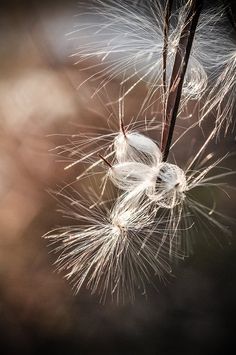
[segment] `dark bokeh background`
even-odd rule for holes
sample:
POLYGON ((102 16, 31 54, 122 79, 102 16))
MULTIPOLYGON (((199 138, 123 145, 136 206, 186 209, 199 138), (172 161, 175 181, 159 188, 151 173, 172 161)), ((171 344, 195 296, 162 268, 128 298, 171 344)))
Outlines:
MULTIPOLYGON (((54 269, 55 256, 48 253, 47 243, 41 236, 56 225, 64 223, 56 213, 56 203, 46 190, 72 180, 74 171, 64 172, 62 164, 55 161, 55 157, 47 152, 56 145, 65 143, 61 134, 77 132, 82 124, 104 125, 105 110, 98 98, 90 99, 92 92, 89 82, 78 92, 75 87, 86 78, 87 73, 72 65, 72 61, 68 56, 71 52, 71 45, 63 35, 72 29, 77 4, 73 1, 61 2, 55 1, 44 4, 37 2, 17 1, 2 3, 0 19, 0 350, 3 355, 63 354, 67 355, 80 354, 138 355, 171 354, 192 355, 229 353, 231 345, 235 352, 236 282, 236 253, 235 228, 232 224, 233 234, 230 245, 224 240, 221 247, 211 237, 206 239, 198 233, 195 239, 195 254, 176 267, 175 275, 167 285, 158 285, 159 292, 151 290, 147 299, 138 294, 134 304, 115 305, 109 301, 102 306, 96 296, 91 296, 84 288, 77 296, 73 296, 70 286, 54 269)), ((127 100, 126 109, 130 115, 135 114, 140 95, 146 90, 140 86, 127 100)), ((230 135, 221 141, 215 150, 234 151, 235 145, 234 138, 230 135)), ((223 212, 235 217, 235 193, 232 192, 232 199, 223 203, 223 212)), ((118 82, 111 82, 109 89, 110 96, 117 94, 118 82)), ((198 139, 198 133, 193 131, 190 141, 198 139)), ((230 166, 235 168, 235 158, 231 158, 230 166)), ((180 149, 180 155, 186 151, 186 145, 180 149)), ((219 231, 215 239, 222 240, 219 231)))

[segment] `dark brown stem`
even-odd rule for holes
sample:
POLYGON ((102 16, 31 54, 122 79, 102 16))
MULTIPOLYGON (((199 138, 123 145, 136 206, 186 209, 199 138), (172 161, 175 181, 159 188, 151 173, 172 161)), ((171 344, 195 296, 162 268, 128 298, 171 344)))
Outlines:
POLYGON ((124 122, 122 118, 120 118, 120 130, 123 134, 126 139, 126 132, 124 122))
POLYGON ((100 154, 98 154, 99 156, 109 167, 110 168, 112 169, 113 168, 111 164, 110 164, 106 158, 105 158, 100 154))
POLYGON ((203 0, 192 0, 186 18, 184 27, 181 33, 173 67, 169 86, 168 90, 168 94, 165 113, 164 120, 164 126, 162 136, 162 142, 161 147, 163 154, 163 161, 166 161, 168 157, 173 135, 180 102, 184 80, 185 75, 189 59, 193 41, 202 6, 203 0))
POLYGON ((167 62, 168 48, 169 24, 172 6, 173 4, 173 0, 167 0, 165 8, 164 23, 163 33, 164 33, 163 55, 163 75, 162 79, 163 83, 163 94, 164 103, 163 105, 165 110, 166 95, 167 89, 166 71, 167 69, 167 62))

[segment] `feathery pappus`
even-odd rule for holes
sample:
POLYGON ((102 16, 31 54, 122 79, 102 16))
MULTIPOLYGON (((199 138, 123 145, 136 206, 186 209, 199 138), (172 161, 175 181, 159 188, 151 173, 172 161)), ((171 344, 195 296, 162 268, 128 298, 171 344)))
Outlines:
MULTIPOLYGON (((71 280, 77 293, 83 284, 93 292, 97 291, 103 300, 109 296, 119 301, 129 298, 134 301, 135 289, 141 289, 145 293, 145 282, 149 283, 156 274, 163 281, 171 272, 171 265, 174 260, 183 259, 191 253, 192 246, 191 237, 191 230, 198 226, 199 220, 203 220, 207 224, 219 229, 227 235, 231 233, 223 223, 228 220, 222 215, 194 198, 191 193, 198 188, 221 187, 219 179, 235 172, 225 171, 208 176, 220 163, 220 159, 198 170, 192 170, 192 166, 182 170, 178 165, 162 161, 162 155, 158 146, 151 138, 139 133, 128 133, 121 131, 115 138, 113 144, 114 153, 112 166, 105 157, 96 158, 106 166, 105 183, 109 179, 118 190, 118 197, 111 199, 112 207, 106 207, 107 203, 98 197, 86 204, 82 202, 82 197, 74 190, 74 196, 61 195, 66 202, 63 209, 64 215, 78 221, 79 225, 58 229, 45 236, 59 245, 55 250, 60 253, 56 262, 59 270, 66 271, 66 277, 71 280)), ((93 161, 91 174, 96 165, 93 161)), ((92 196, 90 191, 87 196, 92 196)))
POLYGON ((86 201, 75 188, 70 195, 60 192, 55 195, 63 201, 63 215, 77 223, 50 231, 45 237, 51 241, 59 255, 56 261, 57 266, 72 283, 76 293, 84 286, 105 300, 108 296, 117 301, 134 300, 137 289, 146 295, 148 283, 155 284, 154 277, 165 281, 172 272, 172 264, 190 255, 193 249, 192 238, 193 231, 201 228, 203 234, 213 235, 216 228, 228 237, 231 233, 227 225, 232 222, 228 217, 216 210, 214 195, 206 202, 202 195, 220 190, 228 196, 226 178, 236 173, 220 166, 224 158, 214 158, 216 154, 209 154, 207 147, 225 125, 227 134, 234 113, 235 69, 236 61, 231 39, 221 29, 225 20, 223 8, 214 11, 202 9, 202 1, 192 0, 181 2, 181 6, 173 6, 173 1, 136 1, 132 3, 97 0, 78 16, 79 24, 69 36, 80 36, 78 51, 74 56, 78 56, 78 63, 96 59, 90 68, 96 72, 92 77, 100 81, 95 94, 100 94, 112 79, 119 79, 118 116, 113 121, 110 115, 105 128, 93 127, 68 138, 66 145, 56 147, 55 152, 60 156, 69 158, 65 169, 83 166, 83 171, 77 177, 77 182, 86 184, 86 201), (175 157, 174 148, 195 127, 203 130, 205 140, 199 148, 189 152, 186 163, 175 157), (141 107, 128 124, 125 116, 124 101, 128 95, 142 81, 148 86, 148 96, 140 98, 141 107), (181 136, 175 134, 185 105, 191 107, 195 118, 189 127, 183 124, 181 136), (212 131, 204 131, 202 124, 215 109, 216 116, 212 131), (154 106, 157 101, 162 112, 148 118, 148 108, 154 106), (91 178, 101 183, 97 192, 91 183, 91 178), (216 59, 219 41, 223 41, 221 51, 216 59), (198 105, 191 106, 193 99, 198 105))
MULTIPOLYGON (((78 59, 74 64, 92 63, 85 68, 94 72, 88 79, 98 82, 96 94, 111 81, 118 78, 120 82, 126 89, 123 94, 123 98, 138 85, 143 82, 148 86, 148 94, 144 99, 144 107, 149 104, 162 99, 161 94, 163 67, 163 31, 165 20, 165 1, 150 1, 138 4, 134 2, 109 0, 111 1, 94 1, 78 14, 74 30, 68 34, 69 39, 76 45, 77 52, 71 55, 78 59)), ((184 102, 191 98, 197 100, 202 97, 215 70, 226 57, 229 49, 228 44, 228 34, 222 31, 224 20, 224 9, 220 7, 215 10, 209 9, 202 11, 193 44, 182 92, 184 102), (219 43, 221 47, 219 54, 219 43)), ((184 21, 188 10, 190 1, 183 1, 179 6, 175 6, 169 20, 168 33, 169 31, 166 73, 168 81, 170 77, 176 51, 180 49, 178 45, 181 33, 186 25, 184 21)), ((82 3, 81 9, 85 8, 82 3)))
MULTIPOLYGON (((155 277, 164 281, 172 272, 168 251, 162 240, 162 234, 164 226, 163 219, 159 221, 154 220, 152 214, 144 203, 136 207, 132 207, 122 201, 117 200, 111 209, 97 204, 91 208, 95 201, 83 201, 81 196, 75 191, 71 194, 55 194, 62 206, 60 212, 69 219, 76 221, 75 225, 53 230, 45 236, 59 255, 56 261, 57 269, 65 272, 65 277, 70 280, 76 294, 84 284, 93 293, 97 291, 103 301, 109 296, 117 302, 121 302, 128 298, 133 302, 137 288, 144 294, 146 293, 146 284, 152 283, 155 277)), ((180 252, 174 258, 183 258, 180 252)))

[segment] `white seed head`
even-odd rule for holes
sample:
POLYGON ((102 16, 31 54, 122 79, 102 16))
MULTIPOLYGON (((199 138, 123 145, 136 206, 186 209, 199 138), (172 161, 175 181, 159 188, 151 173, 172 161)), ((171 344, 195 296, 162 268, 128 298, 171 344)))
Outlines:
MULTIPOLYGON (((98 0, 92 8, 87 17, 81 14, 84 19, 73 32, 81 41, 77 51, 78 62, 97 60, 90 68, 97 71, 96 78, 101 80, 95 94, 99 93, 110 80, 122 78, 119 102, 119 130, 100 134, 79 134, 74 141, 69 140, 67 145, 59 147, 59 155, 68 154, 70 162, 66 169, 82 162, 89 165, 78 178, 95 176, 97 167, 103 167, 104 160, 109 166, 100 196, 94 191, 95 197, 90 204, 83 204, 78 197, 64 196, 67 201, 67 207, 63 212, 65 217, 73 219, 78 224, 61 228, 46 236, 56 244, 59 256, 56 262, 59 269, 66 271, 66 277, 71 280, 77 293, 84 283, 92 292, 99 292, 103 300, 109 292, 112 296, 116 294, 118 299, 126 295, 133 298, 135 287, 141 288, 145 294, 145 283, 151 280, 154 274, 161 278, 172 271, 168 262, 173 256, 184 257, 188 252, 190 243, 188 238, 183 238, 184 231, 189 232, 196 220, 206 219, 207 225, 212 225, 225 232, 226 228, 219 220, 223 215, 218 212, 216 219, 212 215, 216 211, 196 200, 190 190, 201 187, 217 187, 223 189, 226 185, 218 183, 218 179, 233 174, 227 170, 217 174, 207 175, 219 164, 221 158, 214 162, 206 167, 201 164, 199 171, 191 169, 215 134, 220 133, 225 125, 225 133, 231 124, 235 106, 236 76, 236 56, 235 45, 223 40, 229 36, 221 31, 220 13, 202 12, 195 35, 187 69, 184 78, 178 115, 180 115, 189 99, 200 100, 213 79, 213 85, 206 97, 206 101, 201 110, 201 118, 192 127, 201 122, 211 112, 215 112, 215 127, 184 172, 179 166, 162 161, 162 153, 154 140, 137 131, 145 132, 152 128, 153 120, 144 124, 139 119, 139 113, 127 128, 123 124, 124 109, 121 102, 140 82, 146 83, 148 91, 140 109, 140 114, 160 99, 159 92, 163 84, 163 67, 166 66, 165 71, 167 88, 171 80, 177 51, 181 49, 178 44, 189 8, 189 0, 177 10, 173 10, 169 20, 167 62, 163 65, 163 25, 165 21, 164 7, 157 1, 135 1, 129 6, 120 0, 98 0), (106 183, 109 179, 120 191, 108 201, 103 200, 108 192, 106 183)), ((87 195, 91 200, 92 187, 87 195)))
POLYGON ((168 208, 172 208, 181 203, 185 196, 185 192, 187 188, 186 176, 183 170, 176 165, 168 163, 162 162, 158 167, 158 173, 156 177, 155 185, 147 193, 149 198, 157 203, 161 207, 168 208))
POLYGON ((149 215, 144 213, 145 209, 140 206, 130 209, 125 207, 116 202, 112 209, 106 212, 101 210, 98 206, 92 210, 79 202, 70 199, 71 211, 66 210, 66 215, 83 223, 83 225, 67 227, 56 230, 46 236, 50 240, 57 245, 55 251, 59 253, 56 263, 60 271, 66 271, 66 278, 71 281, 77 293, 84 284, 92 293, 98 292, 103 300, 109 295, 119 301, 129 298, 133 300, 135 288, 141 288, 145 293, 145 284, 155 275, 161 278, 165 278, 167 274, 172 272, 169 263, 168 249, 164 246, 161 238, 163 229, 159 229, 158 223, 151 220, 149 215))
POLYGON ((114 140, 114 147, 116 158, 119 163, 132 161, 137 162, 143 163, 149 165, 155 165, 161 161, 162 157, 161 151, 155 142, 151 139, 137 132, 128 132, 124 135, 122 131, 114 140))
POLYGON ((116 164, 109 169, 108 175, 113 184, 119 188, 119 189, 127 191, 128 190, 133 190, 138 187, 142 188, 144 190, 149 185, 151 180, 153 176, 153 169, 146 165, 141 163, 133 162, 126 162, 122 163, 116 164))
MULTIPOLYGON (((79 16, 80 20, 75 29, 70 35, 77 48, 73 56, 77 59, 77 63, 82 62, 90 58, 98 60, 94 66, 101 78, 97 91, 101 90, 111 79, 122 78, 122 83, 126 84, 127 88, 123 96, 127 95, 131 91, 141 82, 147 83, 150 92, 144 101, 148 102, 153 99, 161 84, 162 72, 163 28, 165 20, 165 11, 160 1, 148 1, 137 6, 132 2, 127 3, 122 0, 111 1, 92 1, 89 11, 89 16, 85 16, 82 9, 79 16), (130 79, 132 80, 132 84, 128 85, 130 79)), ((215 10, 206 10, 202 11, 196 33, 183 86, 183 93, 185 97, 193 97, 197 99, 202 96, 208 83, 208 73, 212 74, 225 56, 227 51, 228 35, 222 25, 222 7, 215 10)), ((169 79, 180 36, 185 24, 185 20, 189 5, 189 0, 178 7, 171 15, 169 27, 169 38, 167 68, 167 78, 169 79)))

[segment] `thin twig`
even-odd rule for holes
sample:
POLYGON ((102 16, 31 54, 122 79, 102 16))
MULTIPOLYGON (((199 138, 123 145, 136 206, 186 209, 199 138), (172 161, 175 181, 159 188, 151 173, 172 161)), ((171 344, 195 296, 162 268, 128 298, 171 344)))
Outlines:
POLYGON ((167 64, 168 46, 169 26, 171 11, 173 3, 173 0, 167 0, 165 8, 164 25, 163 31, 164 33, 163 55, 163 75, 162 79, 163 83, 163 100, 164 98, 163 105, 165 111, 166 100, 167 84, 166 76, 167 66, 167 64))
POLYGON ((167 160, 170 148, 177 116, 179 107, 184 79, 189 59, 193 41, 202 6, 204 0, 192 0, 190 6, 188 13, 186 17, 185 24, 181 33, 179 42, 172 71, 169 87, 165 113, 164 120, 164 126, 162 136, 162 143, 161 148, 163 152, 163 161, 167 160))
POLYGON ((114 168, 112 166, 107 159, 100 154, 97 155, 110 167, 108 168, 112 168, 110 169, 114 168))

